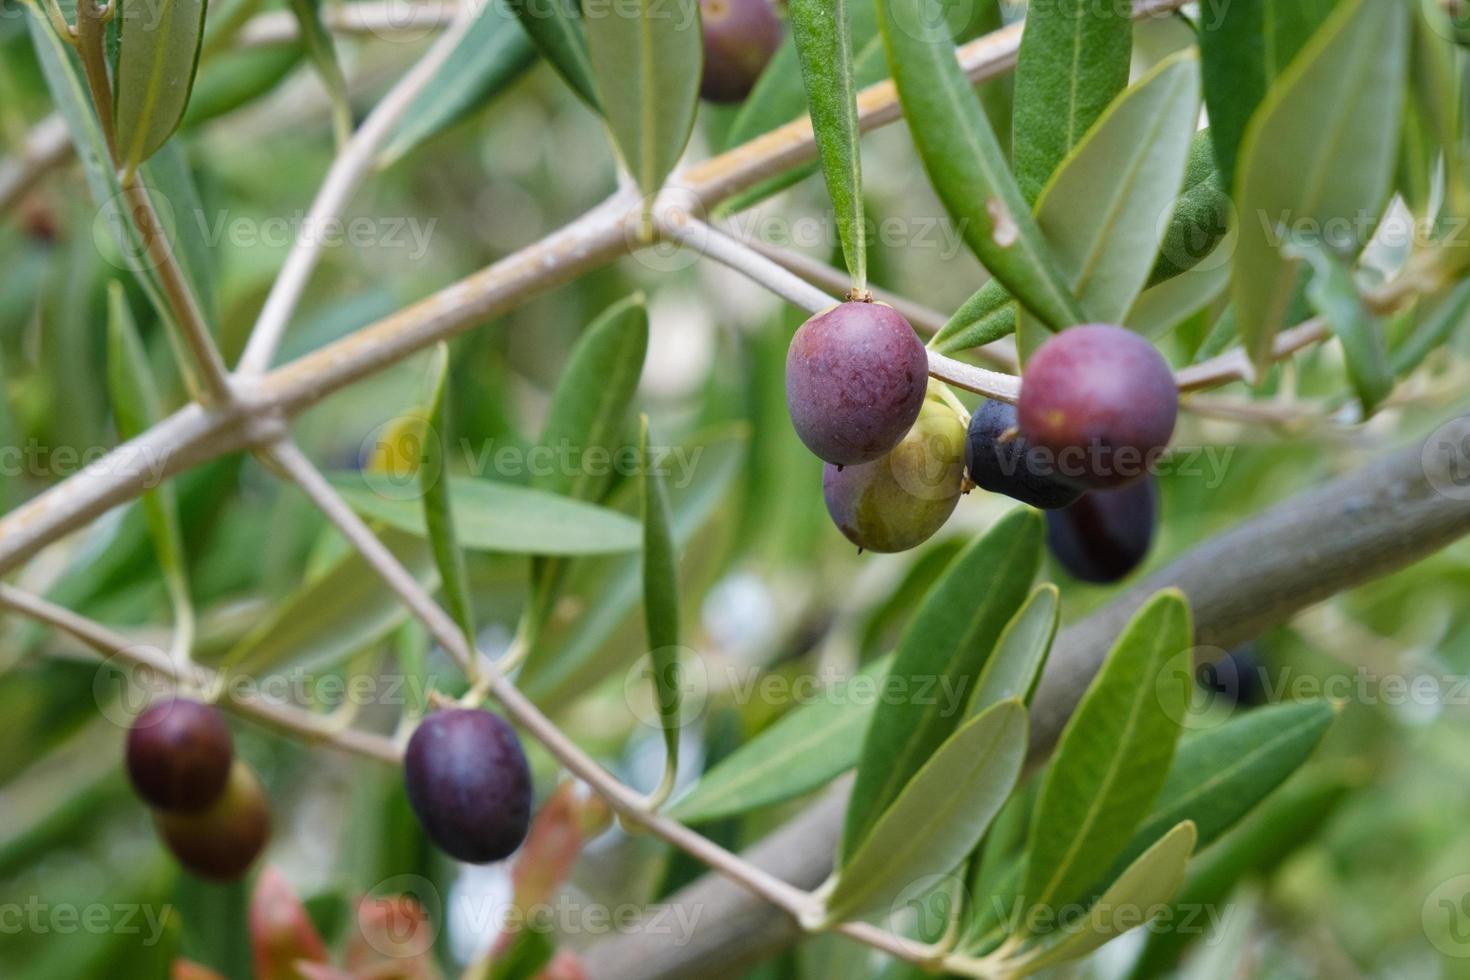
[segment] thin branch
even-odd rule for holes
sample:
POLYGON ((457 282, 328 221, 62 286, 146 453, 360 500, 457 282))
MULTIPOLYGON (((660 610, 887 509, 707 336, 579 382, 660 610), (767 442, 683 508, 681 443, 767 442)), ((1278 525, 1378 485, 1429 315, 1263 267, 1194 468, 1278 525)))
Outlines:
MULTIPOLYGON (((456 21, 379 103, 335 159, 311 207, 304 229, 319 228, 340 214, 372 170, 376 156, 419 95, 439 73, 475 21, 473 5, 468 4, 460 10, 456 21)), ((268 369, 290 320, 322 255, 323 237, 309 234, 298 237, 270 292, 238 365, 237 374, 257 375, 268 369)))
MULTIPOLYGON (((1189 392, 1250 379, 1254 370, 1250 358, 1242 348, 1235 348, 1215 358, 1176 371, 1176 379, 1181 392, 1189 392)), ((1282 332, 1275 338, 1272 355, 1274 360, 1283 360, 1305 348, 1321 342, 1332 335, 1324 319, 1315 318, 1282 332)))
POLYGON ((6 214, 52 169, 70 157, 74 151, 66 123, 58 113, 45 118, 32 128, 18 156, 0 161, 0 215, 6 214))
MULTIPOLYGON (((395 40, 399 38, 416 39, 428 32, 449 28, 465 5, 458 3, 427 3, 407 5, 391 2, 367 2, 325 7, 322 12, 323 21, 328 30, 340 35, 395 40)), ((234 40, 235 47, 277 46, 293 43, 300 38, 300 22, 288 11, 272 11, 255 16, 239 31, 234 40)))
POLYGON ((203 691, 223 688, 225 707, 268 726, 312 743, 325 745, 392 764, 401 763, 401 752, 389 738, 334 725, 332 719, 290 706, 273 704, 239 694, 216 673, 196 666, 185 672, 165 654, 146 645, 137 643, 93 621, 24 591, 0 583, 0 607, 50 626, 72 637, 103 659, 133 669, 149 671, 178 683, 203 691))

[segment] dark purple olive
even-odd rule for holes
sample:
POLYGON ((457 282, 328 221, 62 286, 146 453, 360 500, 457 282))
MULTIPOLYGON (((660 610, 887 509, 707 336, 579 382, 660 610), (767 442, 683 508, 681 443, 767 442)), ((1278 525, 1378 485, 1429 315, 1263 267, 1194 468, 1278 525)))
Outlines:
POLYGON ((233 744, 228 726, 218 708, 187 699, 169 699, 153 705, 136 719, 128 735, 126 747, 126 767, 135 790, 143 800, 156 809, 183 812, 199 812, 210 806, 222 793, 229 778, 233 759, 233 744))
POLYGON ((704 67, 701 85, 701 96, 710 102, 724 103, 740 102, 747 96, 782 42, 783 26, 768 0, 700 0, 704 50, 704 67))
POLYGON ((202 877, 218 881, 232 881, 242 877, 263 851, 269 839, 271 824, 268 801, 254 773, 245 763, 237 761, 231 768, 225 789, 208 809, 197 813, 154 811, 155 826, 167 846, 181 865, 202 877))
POLYGON ((845 536, 862 549, 882 553, 895 553, 917 547, 938 531, 953 513, 962 493, 964 427, 955 410, 934 396, 926 400, 916 423, 902 441, 888 455, 869 463, 845 467, 826 464, 823 479, 824 496, 831 518, 845 536))
POLYGON ((1232 650, 1220 659, 1200 664, 1196 671, 1197 682, 1205 690, 1231 704, 1244 708, 1264 705, 1269 699, 1263 666, 1252 647, 1244 646, 1232 650))
POLYGON ((1158 511, 1157 485, 1153 477, 1149 476, 1138 482, 1118 489, 1090 491, 1066 508, 1046 512, 1048 543, 1053 554, 1070 575, 1082 581, 1097 584, 1109 584, 1122 580, 1138 568, 1148 554, 1154 535, 1158 511))
POLYGON ((1018 408, 1019 428, 1031 445, 1051 455, 1062 478, 1094 488, 1119 487, 1146 475, 1169 445, 1178 415, 1178 390, 1168 363, 1147 340, 1119 326, 1089 325, 1071 328, 1050 339, 1036 351, 1025 368, 1018 408))
POLYGON ((927 353, 907 321, 893 309, 880 303, 845 303, 811 318, 796 332, 789 349, 786 370, 787 403, 793 424, 804 444, 822 460, 842 467, 870 462, 888 453, 903 439, 917 419, 927 391, 927 353))
POLYGON ((410 804, 431 840, 451 856, 463 862, 482 864, 504 859, 513 853, 527 836, 531 814, 533 786, 528 763, 519 739, 512 727, 498 716, 476 709, 456 709, 433 713, 420 724, 407 746, 404 767, 405 784, 410 804))
POLYGON ((1017 429, 1017 413, 1013 405, 988 399, 979 406, 971 419, 966 448, 966 461, 971 480, 980 488, 1005 495, 1042 510, 1058 509, 1074 502, 1084 493, 1082 488, 1060 476, 1050 455, 1032 447, 1017 429))

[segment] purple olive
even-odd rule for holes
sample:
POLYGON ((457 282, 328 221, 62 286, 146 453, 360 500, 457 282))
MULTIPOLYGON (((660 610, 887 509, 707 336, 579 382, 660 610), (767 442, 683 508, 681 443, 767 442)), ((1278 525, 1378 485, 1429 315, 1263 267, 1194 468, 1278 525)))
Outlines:
POLYGON ((1178 391, 1169 365, 1153 346, 1136 334, 1117 326, 1092 325, 1070 328, 1042 344, 1025 367, 1018 409, 1019 428, 1033 447, 1050 454, 1059 473, 1068 480, 1095 488, 1118 487, 1142 478, 1158 460, 1172 437, 1178 410, 1178 391))
POLYGON ((199 812, 207 808, 220 797, 230 776, 233 754, 232 734, 218 708, 187 699, 169 699, 153 705, 136 719, 128 735, 126 747, 126 767, 136 793, 155 809, 183 812, 199 812))
POLYGON ((179 863, 199 876, 218 881, 232 881, 242 877, 263 851, 270 835, 271 824, 268 801, 254 773, 245 763, 237 761, 231 768, 225 789, 208 809, 195 813, 155 811, 154 820, 158 832, 179 863))
POLYGON ((882 553, 906 551, 926 541, 942 527, 954 511, 962 492, 964 427, 954 410, 934 397, 924 402, 919 418, 904 439, 888 455, 869 463, 844 467, 826 464, 823 480, 824 495, 831 518, 847 538, 862 549, 882 553))
POLYGON ((1138 568, 1147 556, 1154 536, 1159 504, 1156 480, 1149 476, 1140 481, 1121 488, 1091 491, 1066 508, 1047 512, 1047 540, 1052 553, 1069 574, 1082 581, 1097 584, 1109 584, 1122 580, 1138 568))
POLYGON ((420 724, 407 746, 404 767, 405 784, 410 804, 430 839, 451 856, 463 862, 482 864, 504 859, 513 853, 527 836, 531 814, 533 786, 529 766, 519 739, 512 727, 498 716, 477 709, 456 709, 433 713, 420 724))
POLYGON ((768 0, 700 0, 704 50, 704 68, 701 86, 701 97, 716 103, 738 103, 747 96, 782 42, 783 26, 768 0))
POLYGON ((1042 510, 1058 509, 1074 502, 1084 493, 1083 488, 1061 477, 1049 454, 1036 450, 1017 429, 1017 413, 1013 405, 988 399, 979 406, 971 419, 966 446, 966 461, 971 480, 980 488, 1005 495, 1042 510))
POLYGON ((795 334, 788 353, 786 369, 787 403, 794 427, 805 445, 822 460, 842 467, 874 461, 892 450, 912 427, 926 398, 928 361, 926 351, 906 320, 890 307, 881 304, 853 302, 839 305, 808 320, 795 334))

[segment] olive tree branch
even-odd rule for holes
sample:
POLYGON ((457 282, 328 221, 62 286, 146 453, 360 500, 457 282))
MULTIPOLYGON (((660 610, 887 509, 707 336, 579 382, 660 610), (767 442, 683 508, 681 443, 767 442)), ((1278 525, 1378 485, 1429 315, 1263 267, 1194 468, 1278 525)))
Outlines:
POLYGON ((51 114, 32 127, 17 156, 0 161, 0 217, 14 206, 52 169, 59 166, 73 154, 74 150, 65 121, 59 114, 51 114))

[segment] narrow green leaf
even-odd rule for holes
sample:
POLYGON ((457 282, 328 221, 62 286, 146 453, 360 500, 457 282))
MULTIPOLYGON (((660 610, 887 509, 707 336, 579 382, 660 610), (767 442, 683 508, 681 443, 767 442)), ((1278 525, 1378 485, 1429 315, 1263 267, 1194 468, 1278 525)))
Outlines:
MULTIPOLYGON (((534 489, 474 478, 448 476, 446 480, 461 547, 475 551, 538 555, 593 555, 639 550, 642 534, 637 521, 612 510, 534 489)), ((381 493, 370 477, 356 472, 333 475, 332 481, 347 502, 360 514, 411 534, 427 535, 423 508, 417 500, 406 500, 381 493)))
POLYGON ((485 3, 480 8, 473 23, 433 79, 414 101, 378 157, 379 167, 390 166, 430 140, 483 109, 536 61, 536 50, 519 22, 503 3, 485 3))
POLYGON ((971 544, 952 563, 925 598, 900 639, 887 683, 913 693, 907 698, 887 698, 876 708, 864 739, 857 776, 847 813, 841 852, 844 860, 853 854, 871 826, 898 795, 904 785, 964 719, 966 702, 1003 630, 1026 599, 1040 561, 1042 523, 1037 512, 1017 508, 971 544))
POLYGON ((1204 268, 1196 267, 1143 291, 1130 309, 1123 322, 1132 330, 1147 338, 1159 338, 1184 321, 1225 297, 1230 285, 1231 269, 1228 260, 1204 268))
POLYGON ((1048 181, 1112 101, 1127 86, 1132 52, 1132 13, 1130 4, 1097 3, 1092 0, 1059 0, 1029 6, 1015 72, 1013 131, 1013 157, 1017 182, 1027 202, 1036 202, 1048 181))
POLYGON ((1314 272, 1306 293, 1315 310, 1326 319, 1342 346, 1349 378, 1355 389, 1365 418, 1371 416, 1377 407, 1393 390, 1394 378, 1385 343, 1382 325, 1367 309, 1350 271, 1341 261, 1318 242, 1305 240, 1298 242, 1288 242, 1282 250, 1287 257, 1307 261, 1314 272))
POLYGON ((649 426, 645 415, 640 428, 641 492, 643 519, 643 598, 646 632, 655 698, 664 733, 666 756, 665 781, 658 794, 661 800, 671 790, 677 767, 681 707, 679 595, 677 546, 673 536, 671 508, 666 488, 649 446, 649 426))
POLYGON ((533 43, 552 67, 558 72, 575 94, 596 111, 600 111, 585 32, 582 24, 580 7, 576 0, 508 0, 510 6, 533 43))
POLYGON ((1109 866, 1130 840, 1159 793, 1172 760, 1185 708, 1183 685, 1157 683, 1169 659, 1192 645, 1189 606, 1181 593, 1171 590, 1158 594, 1130 622, 1064 730, 1040 794, 1031 829, 1022 895, 1024 908, 1052 913, 1081 896, 1097 875, 1099 867, 1109 866))
POLYGON ((1120 323, 1140 293, 1157 261, 1168 219, 1180 191, 1199 112, 1198 60, 1191 48, 1165 60, 1112 105, 1056 172, 1037 202, 1037 221, 1052 250, 1052 255, 1086 315, 1096 322, 1120 323))
POLYGON ((994 132, 956 58, 940 0, 879 0, 880 23, 890 68, 910 130, 933 185, 979 260, 1010 292, 1055 330, 1081 322, 1081 311, 1054 261, 1004 158, 994 132))
POLYGON ((132 171, 156 152, 176 130, 184 117, 195 77, 202 43, 206 5, 202 0, 120 0, 120 46, 116 66, 115 97, 115 123, 118 152, 124 165, 132 171))
POLYGON ((418 470, 419 484, 423 493, 423 518, 426 535, 439 574, 446 606, 472 649, 476 646, 477 631, 464 558, 458 543, 447 462, 447 443, 451 422, 448 405, 449 357, 447 344, 440 342, 436 349, 430 373, 432 384, 418 470))
POLYGON ((843 921, 886 912, 901 891, 919 878, 951 872, 976 846, 1014 788, 1024 762, 1028 737, 1027 710, 1018 700, 1008 700, 995 705, 958 727, 918 770, 845 863, 826 903, 828 921, 843 921))
POLYGON ((1415 370, 1428 355, 1448 341, 1450 337, 1470 319, 1470 282, 1463 282, 1452 289, 1448 295, 1425 311, 1415 329, 1392 354, 1392 365, 1396 376, 1403 376, 1415 370))
POLYGON ((1184 883, 1187 864, 1196 847, 1197 833, 1194 823, 1186 821, 1176 825, 1133 862, 1090 910, 1085 922, 1065 925, 1065 938, 1038 955, 1025 958, 1022 963, 1022 976, 1086 956, 1114 938, 1145 924, 1164 911, 1184 883))
POLYGON ((789 11, 792 32, 801 65, 811 120, 830 200, 833 205, 844 255, 856 294, 866 292, 866 245, 862 194, 861 133, 857 115, 852 26, 848 0, 790 0, 789 11))
POLYGON ((705 773, 697 785, 671 808, 668 815, 685 823, 698 823, 748 812, 798 797, 819 788, 855 765, 877 698, 874 694, 892 664, 891 654, 870 663, 853 678, 835 686, 815 701, 793 710, 705 773))
POLYGON ((334 40, 322 18, 322 0, 287 0, 287 4, 298 24, 306 53, 320 78, 331 102, 335 134, 339 147, 345 144, 352 134, 353 120, 346 79, 341 66, 334 40))
POLYGON ((1344 0, 1267 96, 1250 125, 1242 144, 1236 197, 1240 215, 1240 237, 1235 256, 1233 293, 1243 342, 1258 369, 1268 366, 1274 337, 1285 324, 1301 261, 1282 255, 1281 244, 1294 233, 1308 233, 1325 240, 1340 225, 1350 229, 1351 239, 1326 242, 1347 255, 1362 247, 1373 229, 1362 222, 1378 214, 1388 195, 1396 159, 1396 141, 1382 138, 1385 132, 1397 133, 1404 99, 1409 21, 1405 4, 1375 0, 1344 0))
POLYGON ((994 652, 984 666, 967 710, 968 715, 973 716, 1004 700, 1013 699, 1029 704, 1049 654, 1059 623, 1059 589, 1049 582, 1037 587, 1008 624, 996 643, 994 652))
POLYGON ((953 354, 990 343, 1016 332, 1019 306, 999 279, 991 279, 959 308, 942 329, 931 339, 929 346, 940 353, 953 354))
POLYGON ((631 0, 623 3, 592 3, 586 12, 589 53, 599 96, 613 141, 626 169, 645 195, 657 194, 684 152, 693 127, 704 60, 698 0, 631 0))
POLYGON ((1199 41, 1202 57, 1205 96, 1223 188, 1234 189, 1238 159, 1249 122, 1275 80, 1282 75, 1304 45, 1320 27, 1339 0, 1233 0, 1201 15, 1199 26, 1199 41))
POLYGON ((300 42, 279 46, 225 50, 211 56, 201 67, 183 122, 184 127, 195 127, 247 105, 275 89, 297 66, 304 56, 304 47, 300 42))
POLYGON ((171 236, 181 266, 204 315, 206 324, 218 324, 217 276, 204 208, 182 140, 169 140, 142 168, 143 182, 173 213, 171 236))
POLYGON ((1157 260, 1146 285, 1151 288, 1195 268, 1215 251, 1232 231, 1230 195, 1216 162, 1211 131, 1206 129, 1196 133, 1190 147, 1183 188, 1175 207, 1157 260))

